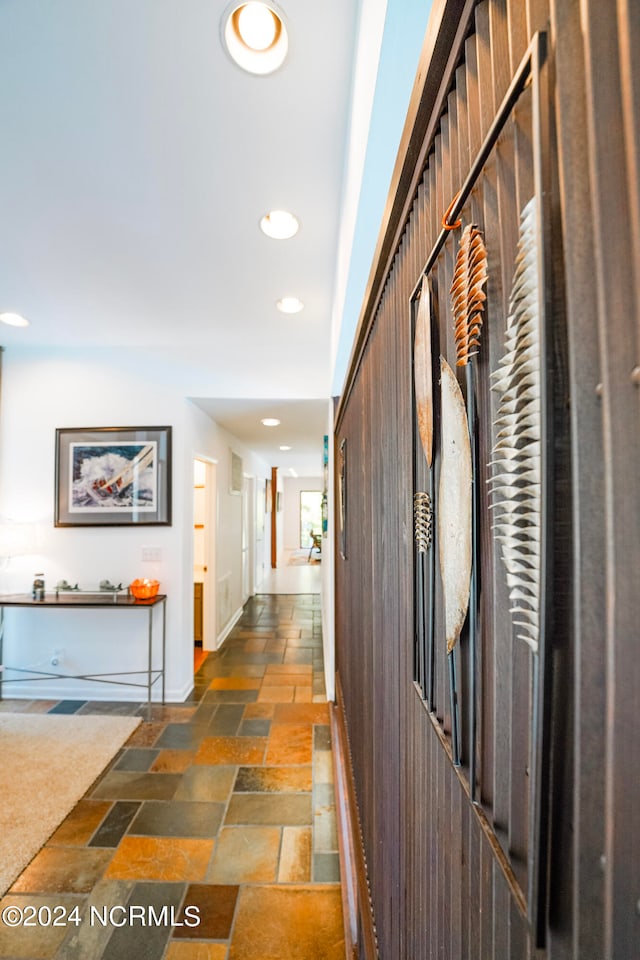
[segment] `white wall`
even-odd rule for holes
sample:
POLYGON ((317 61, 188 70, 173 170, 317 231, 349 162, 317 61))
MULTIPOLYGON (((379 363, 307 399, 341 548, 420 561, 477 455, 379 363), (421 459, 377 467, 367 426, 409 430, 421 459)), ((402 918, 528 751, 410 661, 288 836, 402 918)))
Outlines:
MULTIPOLYGON (((167 700, 183 700, 191 688, 193 675, 193 457, 217 461, 218 497, 217 579, 227 576, 227 608, 218 615, 222 637, 242 607, 241 535, 241 497, 229 494, 230 447, 243 456, 245 473, 266 477, 267 466, 219 428, 172 385, 155 373, 153 362, 119 349, 86 350, 9 348, 3 355, 2 402, 0 406, 0 516, 8 520, 36 522, 39 556, 12 559, 0 572, 0 592, 27 592, 36 570, 44 570, 48 590, 61 578, 93 590, 102 578, 126 584, 139 575, 158 578, 167 599, 167 700), (59 528, 53 527, 54 499, 55 430, 59 427, 144 426, 172 426, 173 456, 172 497, 174 518, 171 526, 59 528), (142 561, 142 546, 159 547, 162 560, 151 563, 142 561)), ((6 611, 4 663, 47 669, 54 650, 64 649, 63 670, 76 673, 146 669, 147 616, 131 611, 17 610, 6 611)), ((145 691, 74 681, 45 681, 4 687, 4 695, 102 699, 142 699, 145 691)))

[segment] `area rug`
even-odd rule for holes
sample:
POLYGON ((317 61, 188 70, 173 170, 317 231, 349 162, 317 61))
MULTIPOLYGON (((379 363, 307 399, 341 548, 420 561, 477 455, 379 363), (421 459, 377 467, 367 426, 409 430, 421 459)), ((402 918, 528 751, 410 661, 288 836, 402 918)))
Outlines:
POLYGON ((44 715, 17 713, 0 714, 0 896, 4 893, 94 782, 141 721, 135 717, 44 715))
POLYGON ((289 557, 288 562, 289 565, 304 565, 308 563, 317 563, 321 561, 321 553, 316 549, 313 550, 310 557, 309 547, 304 549, 292 551, 289 557))

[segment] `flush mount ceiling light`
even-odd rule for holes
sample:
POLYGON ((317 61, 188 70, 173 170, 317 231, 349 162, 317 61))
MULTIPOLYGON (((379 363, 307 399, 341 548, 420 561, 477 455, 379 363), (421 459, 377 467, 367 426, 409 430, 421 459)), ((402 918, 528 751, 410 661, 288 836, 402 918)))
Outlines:
POLYGON ((291 446, 287 445, 282 445, 279 447, 280 451, 289 451, 291 450, 291 446))
POLYGON ((24 327, 29 326, 29 321, 25 318, 18 314, 10 312, 0 313, 0 322, 4 323, 11 326, 20 327, 24 327))
POLYGON ((273 210, 261 218, 260 223, 261 230, 269 237, 275 239, 288 239, 294 236, 298 231, 299 227, 299 223, 296 217, 287 211, 281 210, 273 210))
POLYGON ((304 307, 303 302, 296 297, 286 296, 277 301, 277 308, 282 312, 288 314, 295 314, 301 311, 304 307))
POLYGON ((261 420, 262 424, 267 427, 274 427, 279 425, 281 421, 276 418, 265 418, 261 420))
POLYGON ((236 64, 248 72, 259 75, 265 75, 271 73, 280 67, 284 61, 288 50, 288 36, 283 17, 276 4, 269 0, 265 2, 253 2, 240 3, 236 1, 226 9, 221 25, 223 45, 236 64))

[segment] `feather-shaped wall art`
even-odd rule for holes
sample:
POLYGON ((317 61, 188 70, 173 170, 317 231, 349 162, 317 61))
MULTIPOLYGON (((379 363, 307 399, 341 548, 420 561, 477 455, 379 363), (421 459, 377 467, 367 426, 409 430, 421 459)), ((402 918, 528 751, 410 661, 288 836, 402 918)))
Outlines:
POLYGON ((469 776, 472 800, 475 801, 476 781, 476 750, 477 728, 476 693, 477 665, 478 547, 478 505, 475 487, 478 470, 477 462, 475 384, 475 358, 479 351, 486 297, 485 288, 488 275, 487 254, 481 231, 475 224, 470 224, 463 231, 457 255, 453 281, 450 291, 452 302, 457 359, 457 365, 465 368, 467 403, 467 420, 471 446, 472 478, 472 571, 470 587, 468 619, 469 623, 469 776))
POLYGON ((456 645, 467 613, 471 567, 471 454, 464 399, 455 375, 448 363, 441 357, 441 464, 438 500, 438 535, 440 566, 445 599, 445 622, 447 653, 451 652, 456 645))
POLYGON ((484 289, 487 278, 487 256, 481 232, 474 224, 466 226, 460 241, 451 291, 454 319, 454 329, 458 366, 465 366, 478 351, 486 298, 484 289))
POLYGON ((416 319, 414 342, 414 383, 418 429, 427 464, 431 469, 433 456, 433 396, 432 373, 431 324, 431 298, 428 284, 425 279, 422 284, 416 319))
POLYGON ((509 304, 504 354, 492 376, 492 389, 500 396, 495 424, 497 432, 490 466, 493 472, 489 479, 494 532, 505 568, 510 600, 510 609, 517 636, 537 652, 539 639, 541 556, 541 423, 540 288, 538 264, 540 242, 534 198, 524 208, 521 215, 516 263, 509 304))
POLYGON ((459 717, 455 659, 455 649, 468 611, 472 561, 472 473, 470 440, 463 396, 455 375, 448 363, 441 357, 441 464, 438 497, 438 545, 443 592, 451 706, 451 732, 453 763, 458 766, 460 759, 459 717))

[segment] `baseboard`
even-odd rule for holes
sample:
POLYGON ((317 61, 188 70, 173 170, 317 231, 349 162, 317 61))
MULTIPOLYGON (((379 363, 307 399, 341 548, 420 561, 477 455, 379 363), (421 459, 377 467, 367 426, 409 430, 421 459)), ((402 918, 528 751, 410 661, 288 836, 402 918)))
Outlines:
POLYGON ((230 619, 217 637, 215 651, 219 650, 228 636, 231 632, 242 615, 243 611, 243 607, 241 606, 230 619))
POLYGON ((330 712, 337 824, 345 936, 345 957, 349 960, 377 960, 378 954, 373 913, 369 890, 365 855, 363 847, 344 711, 342 691, 339 677, 336 673, 336 703, 330 706, 330 712))

